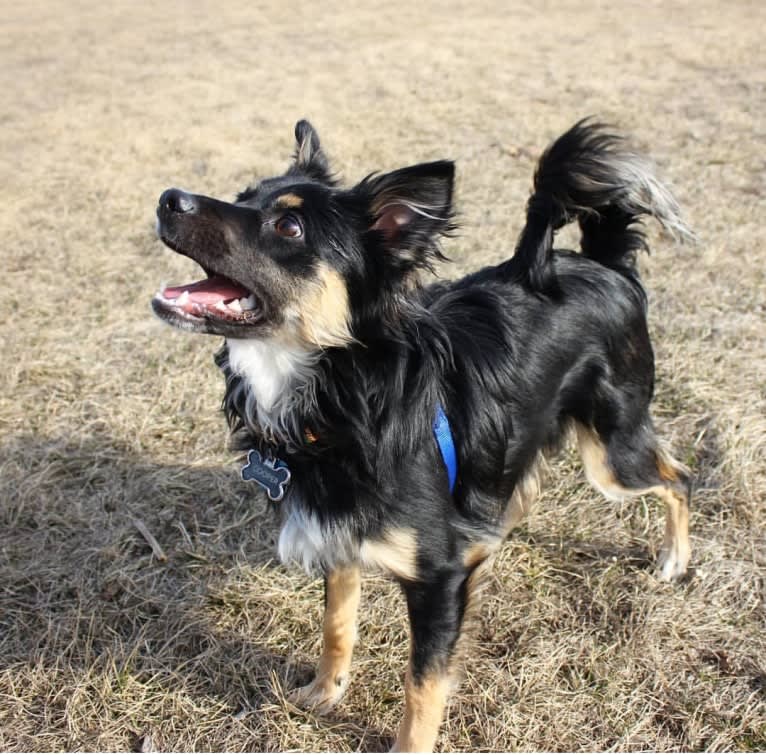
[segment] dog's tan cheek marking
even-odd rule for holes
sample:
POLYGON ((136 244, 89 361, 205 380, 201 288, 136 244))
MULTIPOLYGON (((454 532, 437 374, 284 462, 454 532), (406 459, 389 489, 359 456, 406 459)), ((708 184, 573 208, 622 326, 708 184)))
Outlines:
POLYGON ((304 201, 302 197, 292 193, 287 193, 277 198, 274 205, 276 209, 296 209, 302 207, 304 201))
POLYGON ((391 573, 400 578, 412 581, 417 580, 417 538, 415 530, 402 528, 390 530, 384 534, 382 538, 374 540, 367 540, 361 545, 360 556, 364 563, 371 567, 382 569, 391 573))
POLYGON ((320 263, 317 272, 317 276, 299 296, 297 303, 297 314, 301 337, 311 344, 322 347, 343 346, 352 340, 349 328, 349 314, 348 291, 342 276, 324 263, 320 263))
POLYGON ((405 684, 405 711, 392 752, 431 752, 435 745, 451 686, 450 678, 445 673, 431 672, 415 682, 410 665, 407 674, 405 684))

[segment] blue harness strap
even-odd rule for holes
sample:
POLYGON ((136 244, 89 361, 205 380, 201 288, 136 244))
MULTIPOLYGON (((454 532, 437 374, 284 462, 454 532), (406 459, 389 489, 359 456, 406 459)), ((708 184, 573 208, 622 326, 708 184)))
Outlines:
POLYGON ((437 404, 435 418, 433 424, 433 432, 448 474, 450 494, 454 491, 458 468, 456 451, 454 441, 450 427, 449 422, 441 404, 437 404))

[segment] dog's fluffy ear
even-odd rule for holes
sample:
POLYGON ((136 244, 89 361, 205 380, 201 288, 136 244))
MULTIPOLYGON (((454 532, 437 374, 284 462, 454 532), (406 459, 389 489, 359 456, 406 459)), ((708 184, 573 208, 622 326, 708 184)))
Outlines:
POLYGON ((449 160, 415 165, 385 174, 367 178, 359 187, 368 197, 368 212, 372 222, 369 230, 381 233, 386 247, 398 252, 416 264, 428 266, 430 256, 442 257, 438 244, 438 236, 448 234, 454 230, 452 204, 455 164, 449 160))
POLYGON ((302 173, 316 180, 326 183, 333 183, 327 159, 321 147, 319 136, 315 128, 306 120, 301 120, 296 123, 295 129, 296 147, 293 164, 290 169, 289 173, 302 173))

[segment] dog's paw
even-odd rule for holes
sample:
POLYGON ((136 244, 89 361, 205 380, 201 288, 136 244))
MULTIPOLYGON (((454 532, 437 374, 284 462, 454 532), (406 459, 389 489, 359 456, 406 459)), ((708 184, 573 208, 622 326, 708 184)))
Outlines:
POLYGON ((349 674, 338 674, 317 676, 311 683, 293 690, 288 695, 289 701, 295 705, 304 709, 315 711, 320 714, 324 714, 331 710, 342 698, 348 686, 349 680, 349 674))
POLYGON ((690 553, 689 549, 680 548, 675 544, 669 547, 663 547, 658 556, 657 563, 658 575, 659 579, 669 582, 677 580, 685 575, 690 557, 690 553))

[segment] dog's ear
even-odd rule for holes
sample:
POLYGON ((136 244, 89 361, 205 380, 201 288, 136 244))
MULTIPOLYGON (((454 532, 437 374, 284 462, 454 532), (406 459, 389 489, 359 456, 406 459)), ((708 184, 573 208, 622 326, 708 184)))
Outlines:
POLYGON ((455 164, 449 160, 429 163, 424 163, 365 179, 359 187, 368 197, 368 211, 371 222, 370 230, 380 232, 387 247, 412 260, 415 264, 428 265, 430 256, 442 257, 438 245, 438 235, 448 235, 454 229, 452 204, 455 164))
POLYGON ((293 164, 288 173, 301 173, 324 183, 333 183, 327 159, 321 147, 319 136, 315 128, 306 120, 301 120, 296 123, 295 129, 296 147, 293 164))

